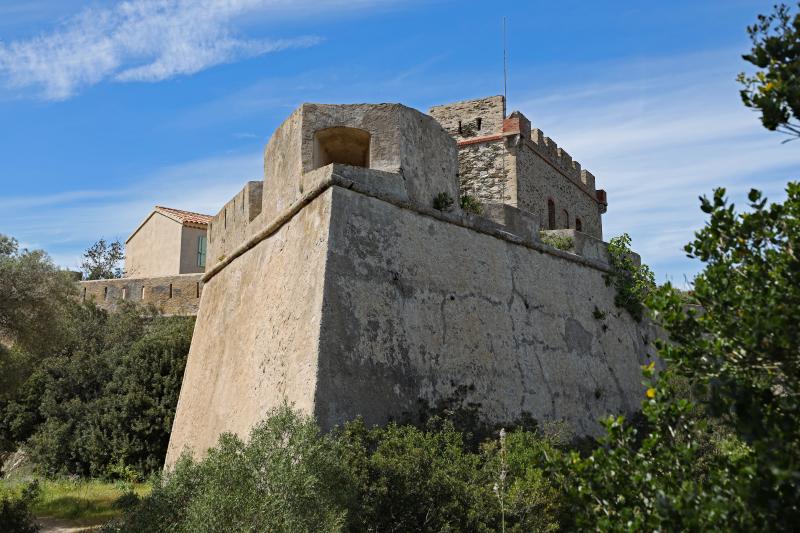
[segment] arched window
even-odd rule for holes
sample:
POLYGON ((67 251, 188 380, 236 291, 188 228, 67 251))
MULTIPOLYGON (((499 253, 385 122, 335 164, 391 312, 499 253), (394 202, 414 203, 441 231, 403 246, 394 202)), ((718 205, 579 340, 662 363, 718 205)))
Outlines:
POLYGON ((316 131, 314 135, 313 156, 314 168, 319 168, 332 163, 336 163, 361 167, 369 167, 370 135, 367 131, 355 128, 345 127, 333 127, 316 131))
POLYGON ((582 222, 580 218, 578 217, 576 217, 575 222, 575 229, 578 231, 582 231, 582 222))
POLYGON ((562 216, 564 227, 564 229, 569 229, 570 225, 570 220, 568 211, 565 209, 563 210, 562 211, 562 216))
POLYGON ((548 215, 548 229, 552 230, 556 229, 556 223, 555 204, 552 199, 548 199, 547 203, 548 215))

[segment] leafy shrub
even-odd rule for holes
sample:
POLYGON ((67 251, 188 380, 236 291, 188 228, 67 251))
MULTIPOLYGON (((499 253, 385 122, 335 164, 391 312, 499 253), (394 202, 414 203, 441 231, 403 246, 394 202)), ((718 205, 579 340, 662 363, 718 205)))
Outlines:
POLYGON ((584 457, 576 451, 552 456, 552 478, 559 480, 568 511, 565 525, 568 529, 610 531, 736 531, 756 529, 758 523, 748 509, 740 488, 748 482, 745 467, 749 459, 749 452, 733 454, 723 448, 720 430, 711 426, 692 403, 677 395, 665 373, 655 381, 653 364, 644 369, 653 386, 648 389, 643 406, 644 424, 639 426, 625 422, 622 416, 609 416, 604 422, 605 432, 597 448, 584 457))
POLYGON ((548 232, 540 232, 540 237, 543 243, 554 248, 562 250, 572 250, 574 243, 572 236, 556 234, 548 232))
POLYGON ((462 435, 448 423, 439 431, 425 431, 409 425, 392 425, 367 431, 361 423, 356 422, 348 425, 342 437, 351 453, 350 462, 357 466, 355 474, 360 474, 359 499, 362 503, 352 518, 356 530, 490 531, 497 512, 490 481, 481 467, 483 461, 479 455, 465 450, 462 435))
POLYGON ((39 488, 38 483, 34 481, 22 490, 21 494, 17 495, 4 491, 0 491, 0 531, 11 533, 31 533, 38 532, 40 529, 31 511, 31 506, 39 495, 39 488))
POLYGON ((747 483, 743 483, 749 511, 760 516, 758 520, 780 530, 793 530, 800 519, 800 416, 800 301, 800 259, 796 256, 800 237, 800 183, 788 183, 785 202, 769 204, 758 190, 749 191, 749 212, 738 213, 725 197, 725 189, 717 189, 712 198, 701 198, 701 208, 710 218, 686 249, 687 253, 705 263, 705 268, 694 280, 692 297, 702 310, 686 305, 685 298, 668 285, 659 289, 648 302, 674 342, 661 347, 661 355, 669 361, 674 371, 694 383, 707 412, 723 421, 752 452, 746 473, 747 483))
POLYGON ((483 214, 483 206, 479 199, 475 196, 466 194, 462 196, 461 195, 460 204, 461 209, 467 212, 479 215, 483 214))
POLYGON ((702 307, 687 304, 686 295, 667 284, 649 293, 647 302, 656 320, 668 331, 670 343, 659 342, 659 354, 667 363, 667 370, 655 377, 653 363, 644 369, 649 385, 643 403, 643 424, 635 425, 613 416, 606 420, 606 431, 598 447, 585 457, 575 452, 550 460, 552 478, 558 482, 568 509, 566 527, 583 530, 736 531, 759 530, 767 523, 773 531, 795 531, 800 517, 800 372, 800 335, 796 326, 800 318, 800 261, 795 254, 800 236, 800 184, 789 183, 786 202, 768 205, 758 190, 749 192, 750 212, 737 213, 719 188, 711 198, 701 198, 701 207, 710 217, 685 250, 705 263, 705 268, 695 279, 690 301, 702 307))
POLYGON ((281 408, 253 430, 247 443, 232 434, 221 435, 218 445, 209 451, 208 458, 196 463, 188 455, 181 458, 173 472, 156 481, 153 492, 119 522, 110 526, 108 530, 127 531, 342 531, 345 527, 348 508, 354 506, 354 488, 346 465, 341 459, 344 451, 341 444, 331 437, 322 435, 313 421, 286 408, 281 408))
POLYGON ((800 99, 798 95, 800 88, 797 74, 800 67, 800 49, 797 45, 800 35, 800 13, 792 13, 785 4, 775 5, 773 13, 766 15, 759 15, 758 22, 747 29, 752 45, 751 52, 742 57, 758 69, 754 75, 739 74, 738 80, 743 86, 740 93, 743 102, 746 106, 760 111, 762 125, 769 130, 783 132, 795 138, 800 137, 800 99))
POLYGON ((107 529, 111 531, 398 531, 493 531, 499 529, 504 519, 509 531, 553 530, 558 523, 561 506, 558 494, 539 466, 552 445, 537 434, 521 430, 510 433, 503 448, 504 460, 500 461, 501 445, 491 440, 477 452, 467 448, 462 434, 447 422, 425 429, 408 425, 368 428, 358 419, 324 436, 312 420, 283 406, 252 431, 248 444, 230 434, 223 436, 203 461, 195 462, 188 456, 182 457, 173 471, 156 481, 153 492, 107 529), (493 489, 499 478, 501 463, 505 465, 504 512, 493 489))
POLYGON ((608 248, 612 271, 605 279, 607 285, 614 285, 616 290, 615 303, 618 307, 626 309, 635 320, 641 321, 645 311, 645 301, 650 293, 655 287, 654 275, 646 264, 637 265, 633 259, 634 255, 630 247, 631 238, 627 233, 610 240, 608 248))

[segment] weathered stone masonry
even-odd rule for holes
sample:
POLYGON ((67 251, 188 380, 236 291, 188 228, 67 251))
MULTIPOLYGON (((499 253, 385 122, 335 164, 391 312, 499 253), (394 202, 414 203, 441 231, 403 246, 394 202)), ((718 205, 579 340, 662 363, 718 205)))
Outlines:
POLYGON ((92 301, 100 307, 113 312, 124 301, 153 306, 162 313, 166 315, 180 315, 193 316, 197 314, 203 287, 202 274, 180 274, 182 275, 158 277, 110 279, 80 282, 78 287, 80 298, 85 301, 92 301))
MULTIPOLYGON (((236 207, 241 213, 227 229, 216 216, 209 235, 212 260, 203 279, 205 283, 166 462, 170 467, 185 448, 201 456, 224 430, 244 435, 273 408, 286 401, 311 414, 327 429, 361 414, 370 425, 413 412, 422 401, 432 403, 450 397, 459 385, 470 386, 468 401, 478 403, 485 418, 505 422, 527 413, 541 420, 565 420, 579 433, 597 433, 600 415, 636 410, 642 395, 640 367, 652 354, 652 331, 614 306, 614 291, 603 279, 609 268, 604 243, 590 234, 562 228, 573 239, 570 251, 552 249, 539 240, 541 212, 523 207, 542 205, 536 194, 553 194, 561 205, 595 189, 593 180, 571 181, 584 175, 571 164, 551 177, 529 176, 518 150, 533 151, 521 115, 505 116, 502 98, 484 99, 481 124, 502 138, 473 144, 498 143, 517 166, 507 177, 511 199, 497 198, 496 183, 470 176, 477 195, 488 200, 484 216, 432 209, 433 198, 443 192, 455 197, 465 182, 456 139, 430 117, 400 105, 303 105, 278 129, 265 150, 265 179, 261 190, 248 184, 236 207), (538 179, 562 180, 563 190, 525 185, 538 179)), ((569 207, 572 213, 586 218, 586 229, 599 234, 602 201, 569 207)), ((438 117, 448 129, 458 122, 438 117)), ((551 152, 546 164, 557 164, 551 152)))

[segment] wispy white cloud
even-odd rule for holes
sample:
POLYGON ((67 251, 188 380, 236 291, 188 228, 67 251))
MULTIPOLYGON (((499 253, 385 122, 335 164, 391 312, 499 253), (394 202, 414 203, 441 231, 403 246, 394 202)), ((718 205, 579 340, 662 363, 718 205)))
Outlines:
MULTIPOLYGON (((784 137, 763 130, 756 115, 741 105, 735 80, 738 65, 736 51, 726 50, 714 53, 598 65, 575 65, 576 78, 550 76, 542 67, 528 77, 516 74, 509 109, 520 109, 598 178, 598 186, 609 191, 610 207, 603 220, 606 237, 630 232, 636 250, 653 266, 660 281, 667 277, 679 282, 697 271, 699 265, 686 259, 682 247, 705 222, 696 197, 723 185, 740 204, 751 186, 763 189, 773 200, 781 199, 786 181, 800 178, 800 153, 796 143, 780 144, 784 137)), ((77 193, 75 199, 48 196, 48 210, 24 208, 25 198, 10 199, 8 209, 15 228, 0 228, 49 250, 65 265, 100 234, 124 238, 155 203, 213 213, 247 181, 261 175, 261 155, 256 152, 180 164, 140 178, 135 189, 111 191, 106 199, 88 202, 77 193)), ((336 71, 315 71, 306 77, 267 81, 203 106, 184 121, 222 121, 267 110, 278 119, 288 114, 298 98, 315 98, 330 102, 357 99, 361 101, 385 100, 387 94, 404 94, 402 101, 430 99, 427 105, 478 95, 452 89, 450 77, 414 71, 391 81, 389 89, 371 78, 360 84, 336 85, 336 71)), ((257 134, 266 142, 268 131, 257 134)))
MULTIPOLYGON (((310 6, 309 1, 291 2, 283 0, 130 0, 107 7, 88 7, 60 23, 53 31, 29 39, 0 43, 0 76, 10 87, 39 89, 42 97, 53 100, 61 100, 71 97, 83 88, 105 80, 154 82, 180 75, 192 74, 213 66, 289 48, 312 46, 321 40, 315 36, 303 36, 284 39, 250 38, 239 35, 236 30, 244 17, 253 14, 285 13, 310 6)), ((341 2, 322 0, 312 3, 322 9, 334 7, 341 2)))
MULTIPOLYGON (((793 143, 782 144, 784 137, 764 130, 756 114, 744 107, 740 101, 735 77, 738 67, 736 51, 725 50, 716 52, 604 65, 600 68, 575 69, 582 73, 581 79, 561 80, 559 84, 519 92, 520 100, 510 102, 510 108, 519 108, 542 130, 598 177, 598 186, 609 191, 610 207, 604 218, 604 234, 611 236, 627 232, 632 235, 635 247, 661 278, 669 277, 679 282, 698 271, 700 264, 686 259, 683 247, 706 220, 699 208, 698 197, 722 185, 741 205, 748 190, 753 187, 765 190, 772 200, 780 200, 787 180, 798 179, 800 152, 793 143)), ((547 78, 540 71, 538 80, 547 78)))
POLYGON ((66 192, 43 197, 35 196, 4 199, 0 207, 3 211, 3 223, 0 232, 15 236, 25 242, 28 248, 42 248, 48 251, 59 266, 75 269, 80 262, 81 251, 101 237, 124 241, 155 205, 163 205, 215 215, 225 202, 236 194, 247 180, 259 179, 262 171, 262 153, 256 152, 201 159, 169 166, 131 180, 134 185, 101 191, 84 191, 66 192))
POLYGON ((84 201, 88 201, 98 199, 106 199, 123 193, 119 191, 94 190, 85 190, 81 191, 68 191, 54 194, 38 196, 25 196, 0 198, 0 210, 21 209, 28 209, 38 207, 43 207, 62 204, 67 202, 84 201))

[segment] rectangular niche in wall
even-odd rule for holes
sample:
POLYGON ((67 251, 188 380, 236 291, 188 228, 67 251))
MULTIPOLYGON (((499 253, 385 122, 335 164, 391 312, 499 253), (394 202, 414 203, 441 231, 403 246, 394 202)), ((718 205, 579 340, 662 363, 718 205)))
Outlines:
POLYGON ((369 168, 370 136, 369 132, 357 128, 343 127, 333 127, 317 130, 314 134, 313 156, 314 168, 319 168, 333 163, 369 168))

